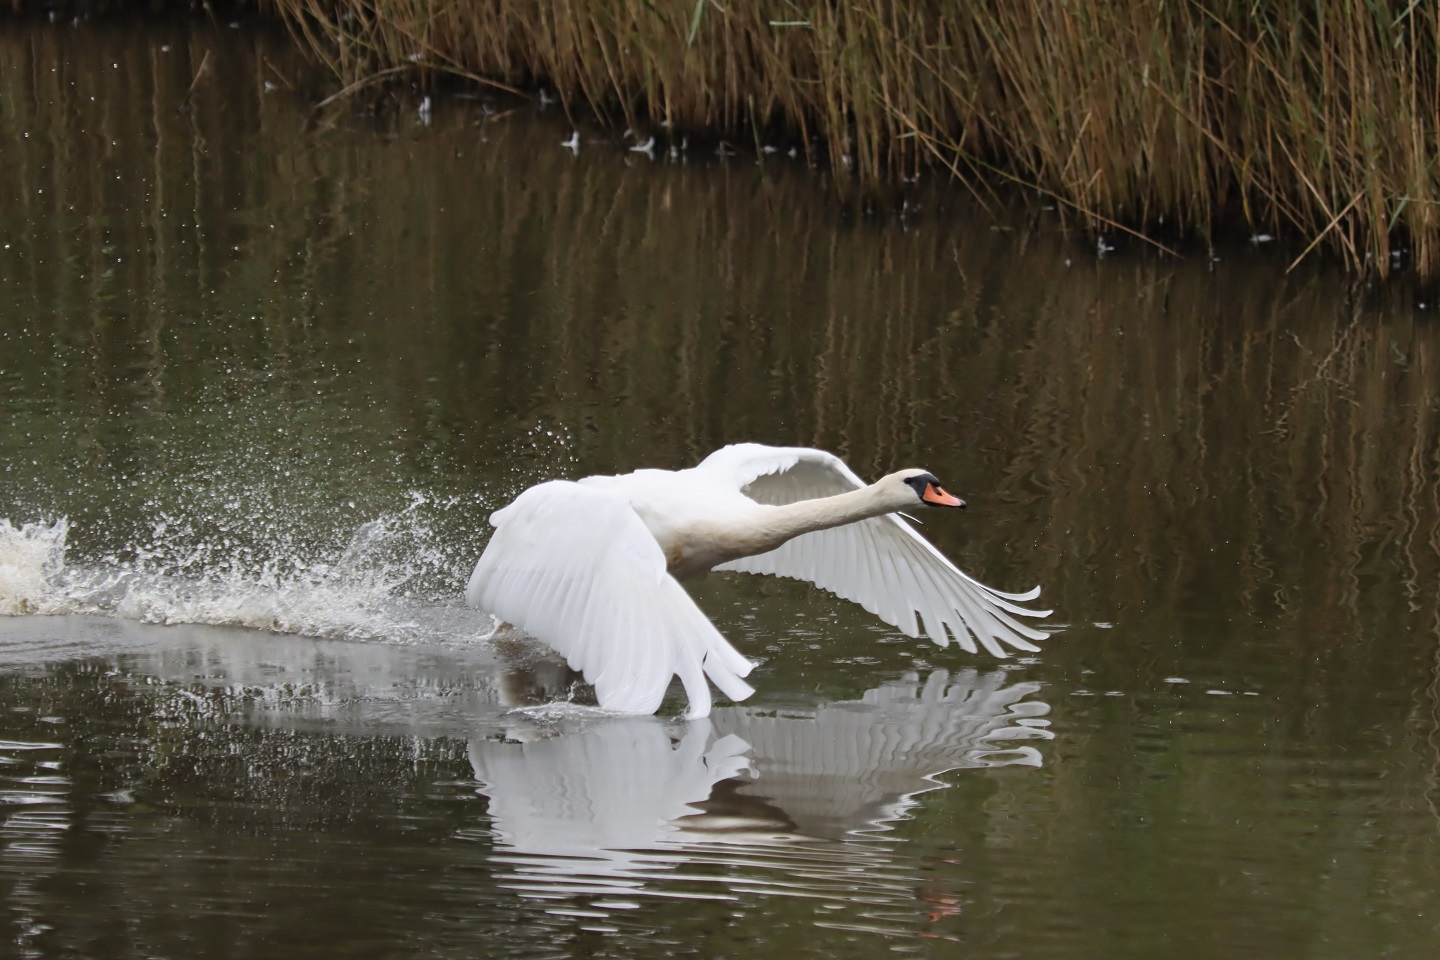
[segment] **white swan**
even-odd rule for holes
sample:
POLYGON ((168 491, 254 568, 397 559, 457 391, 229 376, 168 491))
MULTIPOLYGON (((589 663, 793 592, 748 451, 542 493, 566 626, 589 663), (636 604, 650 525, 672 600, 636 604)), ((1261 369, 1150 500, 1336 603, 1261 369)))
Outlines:
POLYGON ((626 475, 546 482, 528 489, 489 518, 496 530, 470 577, 465 600, 552 646, 593 685, 602 708, 645 715, 657 711, 673 675, 679 675, 689 700, 687 718, 708 716, 712 700, 706 677, 736 702, 754 693, 743 679, 754 666, 726 641, 678 583, 713 569, 769 574, 806 580, 858 604, 913 638, 920 634, 919 614, 930 637, 943 648, 952 634, 965 650, 975 652, 976 640, 995 656, 1008 656, 1004 645, 1031 652, 1046 634, 1012 617, 1049 615, 1016 605, 1038 596, 1039 587, 1023 594, 1001 593, 966 576, 897 514, 927 505, 963 507, 929 472, 916 469, 898 471, 867 487, 838 457, 820 450, 739 444, 717 450, 696 467, 678 471, 642 470, 626 475))

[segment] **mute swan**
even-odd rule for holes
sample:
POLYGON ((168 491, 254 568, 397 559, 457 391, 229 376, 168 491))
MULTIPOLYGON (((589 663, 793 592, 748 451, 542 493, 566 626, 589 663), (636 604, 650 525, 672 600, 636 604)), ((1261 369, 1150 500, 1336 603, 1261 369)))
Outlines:
POLYGON ((923 506, 964 507, 927 470, 903 469, 867 486, 838 458, 821 450, 741 444, 721 448, 695 467, 678 471, 644 469, 627 475, 544 482, 528 489, 489 518, 495 530, 469 581, 465 600, 550 645, 593 685, 601 708, 645 715, 657 711, 673 675, 679 675, 688 697, 687 719, 706 717, 712 708, 708 679, 731 700, 743 700, 755 691, 743 679, 754 665, 730 646, 678 583, 716 568, 804 579, 856 603, 913 638, 919 635, 918 612, 931 639, 944 648, 952 635, 966 651, 976 652, 976 640, 995 656, 1007 657, 1004 645, 1031 652, 1046 634, 1013 618, 1050 615, 1016 605, 1039 596, 1039 587, 1023 594, 1003 593, 978 583, 959 570, 897 514, 923 506))

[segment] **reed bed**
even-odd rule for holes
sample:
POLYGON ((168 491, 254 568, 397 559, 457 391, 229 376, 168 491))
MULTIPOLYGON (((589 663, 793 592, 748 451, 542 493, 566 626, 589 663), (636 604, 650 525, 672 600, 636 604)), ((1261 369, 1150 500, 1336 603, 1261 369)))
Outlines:
POLYGON ((403 74, 457 74, 515 90, 547 86, 572 110, 596 111, 607 123, 694 137, 698 134, 752 147, 780 135, 854 173, 853 184, 873 192, 931 167, 949 171, 982 194, 1005 181, 1047 194, 1096 231, 1135 234, 1158 244, 1232 231, 1284 234, 1301 256, 1327 249, 1353 269, 1383 275, 1410 264, 1427 280, 1440 276, 1440 214, 1437 210, 1440 4, 1410 0, 1137 0, 1074 2, 1011 0, 957 4, 934 0, 785 0, 718 4, 707 0, 451 0, 269 0, 351 89, 403 74))

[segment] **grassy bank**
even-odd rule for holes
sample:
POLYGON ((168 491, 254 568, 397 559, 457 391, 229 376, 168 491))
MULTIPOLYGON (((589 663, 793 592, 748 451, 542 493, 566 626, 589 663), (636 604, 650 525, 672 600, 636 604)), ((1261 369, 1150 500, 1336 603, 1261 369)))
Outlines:
POLYGON ((764 137, 785 137, 854 171, 857 183, 874 189, 926 169, 952 172, 980 192, 1003 181, 1048 193, 1085 225, 1165 243, 1229 232, 1281 234, 1307 255, 1328 250, 1354 270, 1377 273, 1411 267, 1429 281, 1440 277, 1440 4, 1428 0, 988 0, 962 4, 929 0, 552 0, 259 0, 258 7, 278 11, 352 89, 412 74, 457 74, 516 89, 550 88, 573 110, 594 110, 611 123, 680 136, 702 134, 753 147, 764 137))
POLYGON ((1411 263, 1426 279, 1440 278, 1440 219, 1436 156, 1440 149, 1440 4, 1410 0, 1072 0, 1005 0, 959 4, 928 0, 786 0, 716 4, 707 0, 451 0, 273 0, 280 11, 349 82, 412 66, 473 74, 516 87, 547 83, 570 106, 584 106, 630 126, 719 133, 744 141, 783 132, 851 165, 862 183, 877 185, 937 164, 978 186, 1005 180, 1039 189, 1106 230, 1130 229, 1156 239, 1209 236, 1228 228, 1279 233, 1337 254, 1350 268, 1382 274, 1411 263))

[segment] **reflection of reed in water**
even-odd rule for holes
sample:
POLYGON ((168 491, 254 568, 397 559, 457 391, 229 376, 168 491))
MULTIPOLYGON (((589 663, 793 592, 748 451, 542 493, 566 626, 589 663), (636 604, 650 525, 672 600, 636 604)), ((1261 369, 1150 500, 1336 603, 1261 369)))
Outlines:
POLYGON ((1006 673, 936 672, 923 682, 914 675, 869 691, 862 699, 777 715, 741 707, 718 708, 709 719, 677 726, 646 717, 592 721, 570 732, 519 743, 477 739, 470 746, 470 760, 489 806, 493 835, 503 849, 498 858, 513 868, 504 883, 528 895, 543 897, 634 895, 728 898, 749 891, 806 896, 853 896, 859 883, 870 903, 895 908, 914 900, 917 883, 875 828, 902 818, 919 793, 938 788, 935 776, 948 770, 1014 764, 1039 766, 1041 754, 1016 740, 1051 738, 1035 683, 1005 684, 1006 673))

